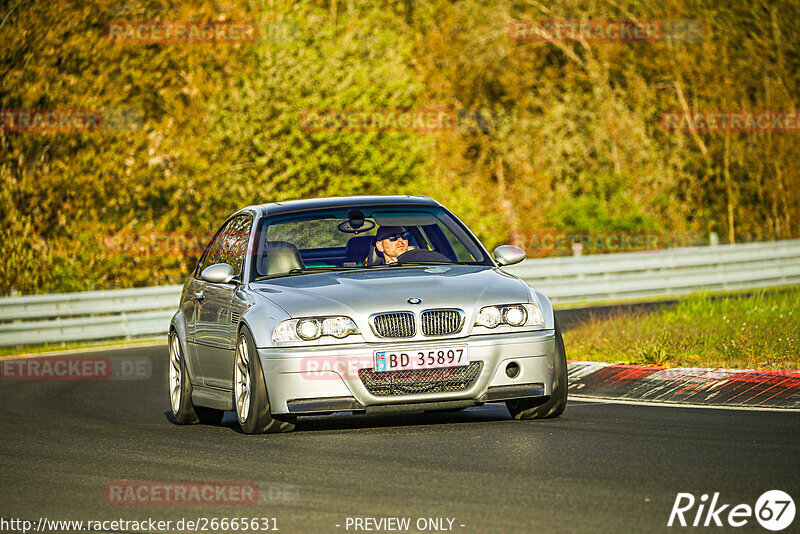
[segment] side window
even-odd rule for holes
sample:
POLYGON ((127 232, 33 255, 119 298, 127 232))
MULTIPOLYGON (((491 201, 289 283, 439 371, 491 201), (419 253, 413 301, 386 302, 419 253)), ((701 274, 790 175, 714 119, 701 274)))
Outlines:
POLYGON ((218 232, 214 240, 209 247, 206 255, 201 264, 198 275, 207 267, 219 263, 227 263, 231 265, 237 275, 241 274, 244 258, 246 253, 250 229, 252 223, 249 215, 241 215, 227 222, 223 228, 218 232))
POLYGON ((442 231, 454 251, 459 262, 470 262, 477 261, 475 257, 470 253, 464 245, 461 240, 458 239, 448 227, 440 222, 436 223, 442 231))
POLYGON ((251 218, 247 215, 242 215, 231 220, 224 231, 220 236, 221 240, 218 252, 217 263, 228 263, 233 267, 236 275, 241 275, 244 260, 247 250, 251 226, 251 218))
POLYGON ((201 274, 205 268, 218 262, 216 260, 219 254, 219 246, 224 234, 224 229, 221 229, 216 235, 213 241, 208 247, 205 255, 197 272, 197 277, 201 274))
POLYGON ((443 254, 452 260, 462 262, 472 262, 476 260, 463 244, 453 233, 449 228, 440 221, 435 224, 423 227, 426 236, 434 245, 434 250, 443 254))

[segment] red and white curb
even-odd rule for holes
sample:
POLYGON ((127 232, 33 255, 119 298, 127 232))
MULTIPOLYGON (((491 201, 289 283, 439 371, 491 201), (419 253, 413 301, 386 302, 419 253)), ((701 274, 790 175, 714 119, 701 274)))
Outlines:
POLYGON ((654 402, 723 406, 765 407, 787 409, 800 409, 800 370, 741 370, 710 368, 665 368, 653 366, 621 365, 593 362, 569 361, 568 365, 569 395, 654 402))

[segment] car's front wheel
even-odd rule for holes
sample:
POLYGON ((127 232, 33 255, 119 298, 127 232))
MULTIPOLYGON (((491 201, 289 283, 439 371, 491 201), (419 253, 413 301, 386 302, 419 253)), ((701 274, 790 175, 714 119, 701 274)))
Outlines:
POLYGON ((174 421, 178 424, 192 424, 200 422, 206 424, 219 424, 222 420, 225 411, 204 407, 194 406, 192 402, 192 386, 189 378, 180 340, 176 331, 172 330, 169 336, 169 357, 170 361, 169 374, 169 389, 171 409, 174 421))
POLYGON ((245 434, 288 432, 294 429, 294 424, 273 418, 271 414, 264 377, 253 339, 252 335, 246 327, 242 327, 237 340, 234 370, 234 393, 237 416, 241 429, 245 434))
POLYGON ((568 383, 567 378, 567 368, 565 348, 560 330, 557 321, 555 327, 555 346, 552 394, 548 397, 533 399, 525 399, 506 401, 507 407, 513 418, 522 420, 552 418, 560 416, 566 408, 568 383))

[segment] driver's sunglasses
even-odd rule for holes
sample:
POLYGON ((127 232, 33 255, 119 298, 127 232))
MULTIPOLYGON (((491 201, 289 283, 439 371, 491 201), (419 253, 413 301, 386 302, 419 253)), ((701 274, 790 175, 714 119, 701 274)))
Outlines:
POLYGON ((394 242, 401 238, 407 241, 409 237, 410 233, 407 231, 404 232, 390 235, 385 238, 386 239, 391 240, 389 241, 394 242))

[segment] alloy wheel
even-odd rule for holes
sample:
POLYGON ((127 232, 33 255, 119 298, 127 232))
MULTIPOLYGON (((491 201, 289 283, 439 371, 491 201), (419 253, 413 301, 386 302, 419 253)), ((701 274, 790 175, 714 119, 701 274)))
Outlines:
POLYGON ((250 358, 248 344, 244 335, 240 335, 236 350, 235 382, 234 383, 237 415, 240 423, 244 423, 247 419, 250 407, 251 395, 250 358))
POLYGON ((171 406, 173 414, 177 414, 180 408, 180 404, 182 388, 181 355, 180 343, 177 335, 173 332, 170 337, 169 349, 170 357, 169 381, 171 406))

